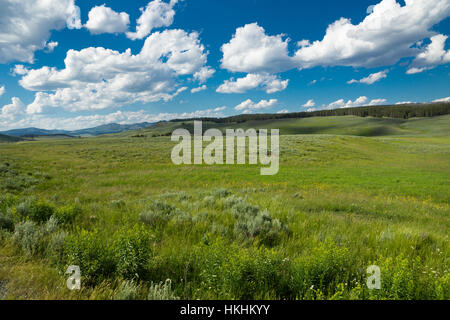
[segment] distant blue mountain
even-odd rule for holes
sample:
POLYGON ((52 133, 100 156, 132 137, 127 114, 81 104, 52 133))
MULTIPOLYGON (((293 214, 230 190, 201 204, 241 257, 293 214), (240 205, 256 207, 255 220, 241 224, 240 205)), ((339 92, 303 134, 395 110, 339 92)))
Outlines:
POLYGON ((145 123, 132 124, 126 125, 128 124, 123 125, 115 123, 103 125, 91 128, 84 129, 71 131, 61 130, 48 130, 31 127, 32 128, 16 129, 0 132, 0 134, 17 137, 32 136, 38 136, 55 135, 60 134, 74 136, 96 136, 106 134, 118 133, 131 130, 137 130, 143 128, 149 127, 153 125, 153 123, 143 122, 145 123))

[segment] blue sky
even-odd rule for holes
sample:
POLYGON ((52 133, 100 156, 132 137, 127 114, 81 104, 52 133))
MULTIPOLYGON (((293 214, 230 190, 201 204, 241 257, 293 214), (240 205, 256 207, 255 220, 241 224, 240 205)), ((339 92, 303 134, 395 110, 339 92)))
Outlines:
POLYGON ((225 116, 243 113, 287 112, 366 105, 389 104, 404 102, 424 102, 449 99, 450 50, 447 38, 450 28, 450 0, 360 0, 356 1, 226 0, 190 0, 118 1, 59 0, 27 2, 0 0, 0 42, 0 130, 32 126, 50 129, 78 129, 112 122, 129 123, 198 116, 225 116))

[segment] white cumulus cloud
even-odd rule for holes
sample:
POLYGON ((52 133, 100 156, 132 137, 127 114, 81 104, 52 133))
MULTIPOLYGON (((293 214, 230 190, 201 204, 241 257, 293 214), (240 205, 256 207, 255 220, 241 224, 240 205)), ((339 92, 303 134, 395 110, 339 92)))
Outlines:
POLYGON ((254 102, 250 99, 249 99, 245 101, 236 106, 234 109, 238 111, 243 111, 244 113, 248 113, 253 111, 254 110, 258 110, 265 109, 273 107, 278 104, 278 99, 262 100, 256 103, 254 102))
POLYGON ((56 107, 65 108, 71 111, 102 109, 121 106, 139 102, 143 103, 163 100, 167 101, 188 88, 179 86, 178 77, 183 76, 192 76, 204 68, 207 60, 207 54, 196 32, 188 33, 182 30, 178 29, 152 33, 146 40, 140 53, 133 55, 129 49, 122 53, 100 47, 91 47, 80 50, 69 50, 64 61, 66 67, 60 71, 54 67, 45 66, 39 69, 28 70, 18 83, 27 90, 37 91, 34 101, 27 106, 27 113, 42 113, 45 107, 56 107))
POLYGON ((347 82, 348 84, 357 83, 361 83, 370 85, 383 79, 387 77, 388 70, 384 70, 376 73, 371 74, 367 77, 357 80, 353 79, 347 82))
POLYGON ((341 66, 364 67, 368 68, 393 65, 402 58, 415 56, 421 52, 415 45, 419 41, 433 36, 432 27, 450 15, 450 2, 446 0, 405 0, 405 6, 394 0, 382 0, 367 11, 367 15, 361 23, 353 24, 350 19, 342 18, 329 25, 322 40, 312 41, 305 39, 298 42, 298 49, 292 56, 289 52, 288 45, 290 40, 282 34, 276 35, 267 35, 264 29, 256 23, 248 24, 237 29, 231 40, 222 46, 222 68, 235 72, 258 73, 263 72, 276 73, 295 68, 303 69, 318 66, 341 66))
POLYGON ((191 89, 191 93, 197 93, 203 91, 207 89, 207 86, 206 85, 202 85, 202 86, 194 88, 191 89))
POLYGON ((223 53, 222 63, 222 67, 230 71, 235 72, 257 73, 264 72, 270 73, 284 71, 294 67, 292 60, 288 52, 288 40, 283 39, 283 35, 270 36, 266 35, 265 30, 256 23, 251 23, 237 29, 235 34, 232 38, 229 43, 224 44, 221 49, 223 53))
POLYGON ((146 7, 140 9, 142 13, 137 21, 136 32, 126 32, 127 37, 133 40, 142 39, 149 35, 153 29, 170 26, 173 22, 175 14, 175 12, 173 8, 178 1, 179 0, 171 0, 168 3, 161 0, 155 0, 148 3, 146 7))
POLYGON ((309 108, 314 107, 316 105, 314 100, 312 99, 308 100, 304 105, 303 103, 302 107, 309 108))
POLYGON ((274 93, 285 90, 288 86, 289 80, 281 80, 278 76, 269 74, 248 74, 247 76, 242 78, 226 80, 222 85, 220 85, 216 91, 220 93, 244 93, 248 91, 256 88, 260 88, 269 94, 274 93))
POLYGON ((445 97, 447 98, 443 98, 432 101, 434 102, 450 102, 450 97, 445 97))
POLYGON ((5 87, 6 86, 0 86, 0 97, 4 94, 6 90, 5 87))
POLYGON ((203 83, 205 82, 214 75, 215 71, 215 70, 209 67, 204 67, 194 74, 194 79, 195 79, 201 83, 203 83))
POLYGON ((2 107, 0 115, 0 116, 4 121, 6 119, 13 120, 19 115, 20 115, 24 113, 24 105, 21 100, 17 97, 13 97, 11 100, 11 104, 6 105, 2 107))
POLYGON ((369 101, 369 99, 365 96, 361 96, 353 101, 349 100, 345 101, 344 99, 340 99, 331 103, 327 106, 327 110, 328 109, 349 108, 363 106, 369 106, 382 105, 386 103, 388 101, 385 99, 374 99, 369 101))
POLYGON ((122 33, 128 31, 128 26, 130 22, 129 15, 124 12, 119 13, 104 5, 94 7, 89 11, 88 16, 88 20, 85 26, 92 34, 113 33, 122 33))
POLYGON ((431 42, 424 50, 424 51, 417 55, 410 67, 407 71, 407 74, 413 74, 422 72, 433 68, 439 65, 444 64, 450 62, 450 50, 445 51, 445 43, 448 37, 449 36, 442 35, 441 33, 430 38, 431 42))
POLYGON ((417 49, 411 48, 415 43, 432 35, 431 29, 434 25, 450 15, 450 2, 446 0, 405 0, 404 6, 394 0, 383 0, 374 6, 366 18, 360 24, 354 24, 348 19, 342 18, 329 26, 323 39, 319 41, 314 41, 311 45, 300 48, 295 54, 295 59, 301 67, 330 66, 376 67, 395 64, 401 58, 415 55, 417 49))
POLYGON ((73 29, 81 29, 80 11, 78 6, 76 6, 74 0, 50 0, 30 1, 0 0, 0 63, 5 63, 15 61, 34 63, 34 52, 48 48, 49 52, 54 48, 55 42, 48 43, 52 30, 60 30, 66 27, 73 29))

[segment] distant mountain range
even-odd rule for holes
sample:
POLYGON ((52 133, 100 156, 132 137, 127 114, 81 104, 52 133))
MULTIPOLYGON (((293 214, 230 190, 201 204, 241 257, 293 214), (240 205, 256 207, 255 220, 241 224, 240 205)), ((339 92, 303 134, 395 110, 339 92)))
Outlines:
POLYGON ((149 127, 153 125, 153 123, 145 122, 141 123, 125 125, 115 123, 103 125, 91 128, 84 129, 71 131, 61 130, 48 130, 36 128, 32 128, 16 129, 0 132, 0 134, 16 137, 29 137, 38 136, 57 135, 80 136, 96 136, 104 134, 109 134, 118 133, 131 130, 136 130, 149 127))

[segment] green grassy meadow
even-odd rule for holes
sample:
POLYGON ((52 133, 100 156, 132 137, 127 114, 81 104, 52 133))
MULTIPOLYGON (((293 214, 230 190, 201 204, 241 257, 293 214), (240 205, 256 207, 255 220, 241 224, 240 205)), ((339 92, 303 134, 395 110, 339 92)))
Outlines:
MULTIPOLYGON (((174 144, 167 135, 180 126, 191 128, 192 122, 162 123, 152 128, 93 138, 32 141, 0 144, 0 299, 301 299, 450 299, 449 255, 450 251, 450 116, 404 119, 340 117, 253 121, 230 125, 226 128, 280 128, 280 172, 274 176, 260 176, 260 165, 175 166, 169 157, 174 144), (65 272, 68 265, 79 265, 82 273, 82 290, 73 292, 67 289, 65 272), (375 264, 381 268, 381 290, 368 290, 366 268, 375 264)), ((225 127, 205 122, 204 127, 225 127)))

